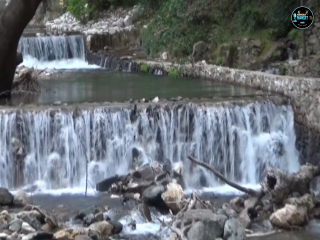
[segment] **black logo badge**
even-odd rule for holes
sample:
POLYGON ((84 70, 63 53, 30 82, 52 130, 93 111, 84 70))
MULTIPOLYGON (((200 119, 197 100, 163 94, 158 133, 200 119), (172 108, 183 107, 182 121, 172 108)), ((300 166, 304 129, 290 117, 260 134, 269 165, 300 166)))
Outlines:
POLYGON ((313 22, 314 18, 313 13, 309 8, 302 6, 300 6, 294 10, 291 16, 291 19, 294 26, 300 29, 305 29, 309 27, 313 22))

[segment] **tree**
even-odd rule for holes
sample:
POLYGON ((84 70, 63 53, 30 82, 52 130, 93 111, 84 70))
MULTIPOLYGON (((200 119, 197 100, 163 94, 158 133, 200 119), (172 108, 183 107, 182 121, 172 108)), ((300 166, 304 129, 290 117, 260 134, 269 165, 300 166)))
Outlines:
POLYGON ((3 11, 0 18, 0 84, 0 96, 7 98, 11 96, 12 85, 16 67, 21 61, 21 55, 17 51, 18 44, 21 36, 25 28, 35 14, 38 7, 43 0, 11 0, 3 11))

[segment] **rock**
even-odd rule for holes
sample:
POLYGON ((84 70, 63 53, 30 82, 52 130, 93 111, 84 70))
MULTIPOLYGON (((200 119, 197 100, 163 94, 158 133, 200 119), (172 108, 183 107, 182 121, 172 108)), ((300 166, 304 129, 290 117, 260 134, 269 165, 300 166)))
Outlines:
POLYGON ((23 205, 32 204, 32 202, 29 198, 26 192, 22 190, 20 190, 15 194, 14 199, 14 204, 17 205, 23 205))
POLYGON ((113 227, 112 234, 118 234, 122 231, 123 227, 123 225, 118 221, 108 221, 113 227))
POLYGON ((41 222, 36 218, 29 215, 25 215, 21 217, 21 221, 22 220, 27 223, 33 228, 37 230, 40 230, 41 228, 41 222))
POLYGON ((225 223, 224 228, 223 239, 226 240, 242 240, 246 239, 245 229, 244 228, 240 222, 240 221, 234 218, 229 218, 225 223))
POLYGON ((191 227, 188 233, 188 239, 197 240, 211 240, 217 238, 222 237, 224 225, 227 219, 227 217, 223 215, 218 215, 214 213, 210 210, 204 209, 199 209, 197 210, 190 210, 186 212, 184 216, 186 220, 190 220, 194 219, 198 221, 191 227))
POLYGON ((132 25, 132 18, 128 15, 127 15, 124 20, 124 25, 127 26, 128 26, 132 25))
POLYGON ((161 57, 163 60, 167 60, 168 58, 168 53, 167 52, 163 52, 161 55, 161 57))
POLYGON ((75 235, 75 240, 92 240, 92 238, 86 235, 77 235, 76 237, 75 235))
POLYGON ((151 101, 154 103, 158 103, 159 102, 159 98, 157 97, 156 97, 151 101))
POLYGON ((91 225, 90 225, 89 229, 99 232, 102 237, 106 237, 111 236, 113 231, 113 227, 109 222, 105 221, 101 221, 101 222, 94 223, 91 225))
POLYGON ((292 226, 303 226, 307 221, 307 209, 306 207, 291 205, 292 204, 287 204, 282 208, 280 209, 275 212, 270 216, 270 220, 273 225, 277 227, 284 228, 289 228, 292 226))
POLYGON ((230 201, 230 206, 235 212, 240 213, 244 208, 244 200, 242 198, 238 197, 235 198, 231 200, 230 201))
POLYGON ((169 209, 168 207, 162 198, 162 194, 167 190, 165 186, 160 185, 156 186, 154 185, 145 189, 142 194, 142 201, 149 206, 155 207, 161 214, 165 214, 169 213, 169 209))
POLYGON ((4 188, 0 188, 0 206, 12 205, 11 204, 13 203, 14 197, 8 190, 9 189, 4 188))
POLYGON ((301 197, 297 198, 290 198, 285 200, 284 202, 285 204, 289 204, 297 206, 302 206, 306 207, 308 212, 311 213, 314 209, 315 205, 312 197, 311 194, 306 194, 301 197))
POLYGON ((83 220, 86 225, 88 226, 92 223, 94 222, 95 218, 94 214, 93 213, 89 213, 91 214, 86 215, 83 220))
POLYGON ((96 190, 100 192, 105 192, 109 190, 111 188, 112 184, 113 184, 119 181, 119 176, 117 175, 110 177, 102 181, 97 183, 96 186, 96 190))
POLYGON ((103 212, 101 212, 97 213, 94 217, 95 217, 95 221, 97 222, 105 220, 104 219, 104 217, 103 212))
POLYGON ((243 209, 240 213, 238 217, 238 219, 244 228, 246 229, 250 228, 251 224, 251 220, 247 212, 247 211, 246 207, 245 209, 243 209))
POLYGON ((64 230, 61 230, 59 231, 54 234, 54 238, 57 239, 70 239, 70 233, 64 230))
POLYGON ((24 216, 29 216, 29 217, 38 219, 40 221, 42 220, 42 216, 39 212, 35 210, 30 210, 32 211, 23 211, 18 213, 17 216, 19 218, 23 220, 26 217, 24 216))
POLYGON ((16 220, 12 220, 9 224, 9 230, 13 232, 17 232, 20 231, 20 230, 22 226, 23 221, 19 219, 14 219, 16 220))
POLYGON ((167 190, 161 196, 164 201, 169 208, 170 209, 172 210, 173 214, 177 214, 181 209, 183 206, 184 201, 185 199, 183 190, 181 186, 176 183, 169 183, 167 186, 167 190))
POLYGON ((53 230, 52 226, 50 224, 46 223, 41 227, 41 229, 42 231, 47 232, 52 232, 53 230))
POLYGON ((21 229, 22 227, 22 231, 25 235, 26 234, 32 233, 37 231, 27 223, 25 222, 23 222, 22 225, 21 229))
POLYGON ((61 101, 57 101, 53 103, 53 105, 58 106, 62 104, 62 102, 61 101))

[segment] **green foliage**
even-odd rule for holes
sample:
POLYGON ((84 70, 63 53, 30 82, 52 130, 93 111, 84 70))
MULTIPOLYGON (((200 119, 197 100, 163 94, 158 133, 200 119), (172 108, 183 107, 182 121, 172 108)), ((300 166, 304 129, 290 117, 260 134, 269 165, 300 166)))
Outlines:
POLYGON ((301 32, 297 29, 292 29, 288 34, 288 36, 290 40, 298 45, 302 44, 301 43, 301 32))
POLYGON ((92 4, 90 0, 68 0, 66 3, 67 11, 69 11, 75 17, 79 20, 79 21, 84 22, 92 17, 96 12, 94 5, 92 4))
POLYGON ((174 68, 171 68, 168 73, 169 76, 177 78, 175 77, 178 77, 178 70, 174 68))
POLYGON ((287 69, 285 65, 283 64, 281 64, 279 68, 279 74, 282 75, 286 75, 287 69))
POLYGON ((141 72, 148 73, 148 69, 149 69, 147 64, 143 64, 145 63, 141 64, 140 68, 141 72))

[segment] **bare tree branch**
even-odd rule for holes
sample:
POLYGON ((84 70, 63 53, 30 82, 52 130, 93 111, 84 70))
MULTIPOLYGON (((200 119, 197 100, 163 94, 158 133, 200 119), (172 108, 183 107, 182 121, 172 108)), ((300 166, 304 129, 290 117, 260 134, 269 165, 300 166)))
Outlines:
POLYGON ((213 167, 206 163, 198 160, 192 157, 193 156, 188 156, 188 159, 194 163, 195 163, 211 171, 217 177, 221 180, 223 181, 230 186, 238 190, 248 194, 252 196, 259 196, 261 193, 252 189, 243 187, 227 179, 213 167))

